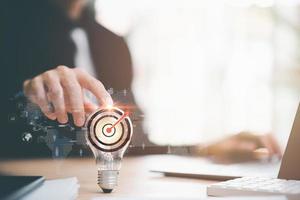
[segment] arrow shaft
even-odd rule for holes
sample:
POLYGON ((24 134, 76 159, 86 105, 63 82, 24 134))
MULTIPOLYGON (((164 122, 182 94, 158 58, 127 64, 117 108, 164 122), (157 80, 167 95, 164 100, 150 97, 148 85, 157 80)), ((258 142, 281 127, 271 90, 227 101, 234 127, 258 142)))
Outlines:
POLYGON ((119 120, 116 120, 118 121, 114 123, 110 128, 111 129, 112 129, 126 117, 128 116, 128 114, 126 111, 119 120))

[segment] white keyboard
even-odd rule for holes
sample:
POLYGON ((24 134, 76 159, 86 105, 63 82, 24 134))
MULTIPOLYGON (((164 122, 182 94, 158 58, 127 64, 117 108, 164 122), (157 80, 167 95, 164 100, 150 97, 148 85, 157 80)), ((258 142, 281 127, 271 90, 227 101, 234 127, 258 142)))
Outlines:
POLYGON ((290 197, 294 199, 300 199, 300 181, 292 180, 288 180, 272 178, 260 177, 242 177, 244 178, 239 178, 210 185, 207 188, 207 195, 212 196, 236 196, 269 195, 284 195, 290 197))

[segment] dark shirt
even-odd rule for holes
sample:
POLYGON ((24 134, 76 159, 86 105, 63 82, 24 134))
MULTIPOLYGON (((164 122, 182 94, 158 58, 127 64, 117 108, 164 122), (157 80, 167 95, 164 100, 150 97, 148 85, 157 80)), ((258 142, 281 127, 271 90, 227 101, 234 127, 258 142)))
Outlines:
MULTIPOLYGON (((49 1, 45 0, 33 0, 19 1, 5 0, 1 2, 0 15, 0 64, 1 70, 0 74, 1 84, 1 109, 0 154, 4 155, 17 154, 23 155, 27 150, 30 155, 34 152, 39 152, 36 146, 25 146, 19 143, 21 126, 11 125, 8 121, 9 113, 13 112, 15 108, 15 104, 10 99, 18 94, 22 94, 22 87, 24 80, 29 79, 35 76, 60 65, 65 65, 69 67, 74 67, 74 62, 76 47, 70 36, 70 32, 76 27, 81 27, 86 31, 90 48, 91 56, 94 64, 97 77, 104 84, 106 88, 114 88, 114 90, 130 89, 132 80, 132 66, 130 54, 127 46, 123 38, 118 36, 99 24, 95 21, 94 12, 91 6, 87 6, 82 15, 81 19, 76 22, 71 21, 60 8, 49 1)), ((132 94, 131 101, 134 102, 132 94)))

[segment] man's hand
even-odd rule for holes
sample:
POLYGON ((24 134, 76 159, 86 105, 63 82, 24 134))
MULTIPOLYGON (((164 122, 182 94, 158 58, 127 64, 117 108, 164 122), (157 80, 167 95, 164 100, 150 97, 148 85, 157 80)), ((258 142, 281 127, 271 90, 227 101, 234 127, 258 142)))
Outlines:
POLYGON ((203 149, 199 149, 199 152, 205 152, 205 155, 211 157, 214 161, 221 162, 241 162, 245 161, 269 158, 276 156, 279 158, 282 156, 281 150, 275 138, 270 134, 258 135, 248 132, 242 132, 235 135, 226 138, 210 145, 209 145, 203 149))
POLYGON ((67 113, 71 113, 73 117, 76 126, 83 126, 85 121, 85 111, 88 110, 95 109, 95 106, 84 98, 83 89, 85 89, 91 92, 95 95, 102 105, 112 105, 113 103, 111 96, 108 93, 101 82, 87 73, 77 68, 73 69, 63 66, 59 66, 56 68, 45 72, 31 79, 24 82, 23 87, 25 95, 34 103, 38 105, 42 111, 48 118, 53 120, 57 119, 61 123, 68 123, 68 118, 67 113))

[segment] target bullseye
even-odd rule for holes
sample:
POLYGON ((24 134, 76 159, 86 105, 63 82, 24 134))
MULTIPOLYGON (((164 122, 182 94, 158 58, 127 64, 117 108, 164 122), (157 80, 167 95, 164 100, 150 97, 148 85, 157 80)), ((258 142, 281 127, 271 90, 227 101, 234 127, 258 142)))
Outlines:
POLYGON ((88 133, 87 134, 87 138, 89 143, 98 149, 106 152, 110 152, 115 151, 119 149, 128 144, 132 135, 132 124, 127 112, 125 112, 117 108, 113 107, 113 108, 102 109, 98 110, 91 114, 87 120, 86 125, 88 133))
POLYGON ((110 127, 106 129, 107 133, 111 133, 112 128, 110 127))
POLYGON ((102 133, 108 137, 112 137, 115 133, 116 129, 114 127, 113 129, 111 128, 112 124, 108 124, 104 125, 102 132, 102 133))

